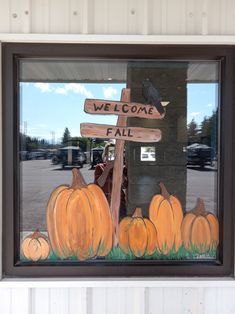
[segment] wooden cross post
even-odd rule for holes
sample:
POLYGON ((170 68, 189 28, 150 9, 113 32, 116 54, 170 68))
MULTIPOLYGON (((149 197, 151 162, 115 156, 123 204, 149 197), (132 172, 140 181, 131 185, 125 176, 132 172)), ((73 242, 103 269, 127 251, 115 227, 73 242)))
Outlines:
MULTIPOLYGON (((129 141, 149 143, 157 142, 161 140, 161 130, 148 128, 136 127, 130 127, 126 126, 127 122, 127 117, 133 117, 153 119, 160 119, 164 118, 164 113, 162 116, 155 107, 149 104, 135 103, 130 103, 130 98, 131 90, 126 88, 122 89, 121 101, 112 101, 92 99, 85 99, 84 112, 92 114, 118 115, 117 125, 103 125, 91 123, 81 123, 80 126, 81 135, 85 137, 94 137, 106 139, 116 139, 115 152, 115 156, 113 172, 113 177, 111 197, 111 211, 113 222, 113 245, 117 247, 118 241, 118 234, 119 214, 121 199, 121 189, 123 177, 123 169, 124 163, 123 158, 125 141, 129 141)), ((162 102, 162 105, 166 105, 168 102, 162 102)))
MULTIPOLYGON (((125 140, 117 139, 115 147, 115 155, 113 173, 112 189, 111 196, 111 210, 113 221, 113 245, 116 246, 118 242, 118 237, 119 215, 119 211, 121 200, 121 189, 123 178, 124 154, 124 150, 125 140)), ((130 89, 122 89, 121 101, 129 103, 130 101, 130 89)), ((127 116, 118 116, 117 127, 125 127, 127 123, 127 116)))

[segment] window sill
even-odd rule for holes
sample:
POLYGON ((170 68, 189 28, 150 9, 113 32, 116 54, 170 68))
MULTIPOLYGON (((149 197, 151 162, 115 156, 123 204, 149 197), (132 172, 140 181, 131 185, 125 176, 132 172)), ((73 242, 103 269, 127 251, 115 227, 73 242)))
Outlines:
POLYGON ((178 278, 170 279, 166 278, 162 279, 154 278, 149 279, 143 278, 119 278, 121 279, 113 278, 106 279, 102 278, 85 278, 80 279, 74 278, 73 279, 67 278, 62 279, 57 278, 49 279, 45 278, 15 279, 2 279, 0 282, 0 288, 15 288, 19 287, 34 288, 54 288, 58 287, 71 288, 77 288, 81 287, 88 288, 108 288, 106 287, 115 288, 121 287, 130 288, 172 288, 189 287, 193 288, 202 287, 208 288, 209 287, 217 288, 226 287, 235 288, 235 282, 234 278, 190 278, 178 278))
POLYGON ((194 44, 219 45, 235 45, 235 36, 231 35, 113 35, 91 34, 26 34, 22 34, 2 33, 0 36, 0 42, 36 43, 40 42, 41 43, 96 43, 119 44, 162 44, 189 44, 196 45, 194 44))

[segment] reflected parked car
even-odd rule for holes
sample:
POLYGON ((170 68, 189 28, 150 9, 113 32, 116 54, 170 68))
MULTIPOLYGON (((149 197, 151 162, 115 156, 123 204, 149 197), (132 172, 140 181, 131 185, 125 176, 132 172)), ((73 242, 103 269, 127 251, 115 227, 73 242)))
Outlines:
POLYGON ((52 158, 52 163, 55 164, 61 164, 63 168, 67 166, 78 166, 82 168, 85 161, 85 156, 81 149, 75 146, 67 146, 69 147, 64 147, 57 150, 57 152, 52 158))
POLYGON ((213 161, 213 148, 207 145, 199 143, 195 143, 188 146, 187 147, 187 164, 190 165, 200 165, 198 166, 203 167, 206 165, 212 165, 213 161))
POLYGON ((102 156, 104 149, 103 147, 98 147, 100 148, 93 148, 91 151, 90 164, 92 169, 98 164, 103 162, 102 157, 102 156))
POLYGON ((32 150, 32 151, 28 153, 27 158, 29 160, 45 159, 49 158, 48 157, 47 154, 47 150, 42 149, 38 149, 36 150, 32 150))
POLYGON ((20 157, 20 161, 24 161, 29 159, 29 152, 27 151, 20 151, 19 155, 20 157))

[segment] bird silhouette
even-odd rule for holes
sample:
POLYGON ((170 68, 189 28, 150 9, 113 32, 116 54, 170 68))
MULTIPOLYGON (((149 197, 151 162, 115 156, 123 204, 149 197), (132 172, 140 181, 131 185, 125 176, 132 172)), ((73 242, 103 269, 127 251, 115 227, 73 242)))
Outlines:
POLYGON ((165 110, 161 103, 161 99, 158 91, 153 85, 153 84, 149 78, 147 78, 143 80, 142 85, 142 94, 148 104, 149 104, 156 107, 156 108, 161 115, 165 113, 165 110))

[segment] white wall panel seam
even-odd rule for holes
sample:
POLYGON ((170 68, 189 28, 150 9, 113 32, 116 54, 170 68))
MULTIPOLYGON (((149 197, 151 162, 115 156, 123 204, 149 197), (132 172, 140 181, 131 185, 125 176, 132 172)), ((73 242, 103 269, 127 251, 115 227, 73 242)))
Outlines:
POLYGON ((48 2, 48 10, 47 8, 48 16, 47 15, 48 22, 48 33, 52 33, 51 28, 51 15, 52 7, 51 0, 47 0, 48 2))
POLYGON ((186 22, 187 20, 186 27, 186 34, 189 35, 193 34, 195 31, 195 14, 194 9, 195 5, 194 0, 187 0, 186 7, 186 16, 187 14, 186 22))
POLYGON ((110 21, 108 17, 110 13, 110 12, 108 11, 112 9, 109 4, 109 0, 104 0, 104 23, 103 21, 104 25, 104 32, 105 34, 109 34, 110 33, 109 29, 111 28, 112 30, 111 25, 109 25, 110 21))
POLYGON ((133 18, 136 13, 136 6, 135 8, 137 1, 136 1, 131 0, 127 1, 127 11, 126 18, 127 22, 126 33, 128 34, 132 34, 133 22, 132 23, 133 19, 133 18))
POLYGON ((45 16, 43 19, 45 24, 45 29, 44 33, 47 34, 45 33, 50 33, 51 25, 50 10, 51 12, 51 0, 46 0, 48 1, 48 5, 44 7, 43 14, 44 12, 45 16))
POLYGON ((72 34, 71 27, 72 12, 72 5, 71 1, 73 0, 68 0, 68 23, 67 27, 69 35, 71 32, 72 34))
POLYGON ((87 295, 87 289, 89 288, 69 288, 68 290, 69 294, 68 299, 68 313, 71 314, 87 314, 87 302, 88 304, 87 295))
POLYGON ((69 33, 73 34, 80 33, 81 33, 82 29, 82 20, 83 16, 82 15, 83 9, 82 5, 81 0, 70 0, 69 5, 69 33))
POLYGON ((31 32, 34 33, 48 33, 49 31, 49 23, 50 25, 49 14, 50 4, 48 1, 46 6, 44 0, 38 0, 36 1, 32 1, 31 4, 31 32))
POLYGON ((90 301, 89 298, 89 289, 91 288, 82 288, 82 293, 81 297, 83 301, 82 306, 82 313, 86 314, 90 314, 89 311, 88 305, 90 301))
POLYGON ((217 296, 218 290, 217 288, 211 289, 213 288, 205 288, 204 291, 203 295, 204 301, 204 312, 202 313, 209 314, 216 314, 218 313, 217 304, 218 297, 217 296))
POLYGON ((0 313, 9 314, 11 314, 11 289, 9 288, 5 289, 0 289, 0 313))
POLYGON ((31 297, 32 299, 31 293, 31 289, 27 288, 15 288, 11 289, 11 314, 31 314, 31 308, 32 310, 31 303, 31 297))
POLYGON ((86 306, 86 314, 92 314, 92 288, 86 288, 86 299, 87 297, 86 306))
POLYGON ((151 18, 149 9, 150 7, 151 0, 147 0, 149 1, 144 1, 143 8, 143 13, 142 30, 142 35, 148 35, 149 31, 149 21, 151 18))
POLYGON ((8 312, 12 313, 12 301, 13 297, 12 299, 13 289, 10 289, 10 301, 9 299, 10 303, 9 301, 10 304, 9 305, 10 311, 8 312))
POLYGON ((167 34, 167 5, 168 1, 166 0, 161 0, 161 34, 163 35, 167 34))
POLYGON ((187 8, 186 4, 187 0, 182 0, 182 8, 181 12, 180 25, 180 33, 182 34, 186 34, 187 32, 186 33, 186 28, 187 12, 187 8))
POLYGON ((23 33, 30 33, 31 31, 31 0, 23 0, 21 6, 21 14, 23 18, 22 19, 23 24, 22 27, 23 33))
POLYGON ((221 288, 217 288, 216 291, 217 289, 216 294, 217 295, 216 302, 216 307, 218 314, 223 313, 222 310, 224 300, 223 299, 223 292, 221 288))
POLYGON ((11 28, 13 27, 12 22, 12 18, 17 18, 17 13, 15 12, 13 12, 12 1, 13 0, 8 0, 9 4, 9 27, 10 33, 16 32, 11 28))
POLYGON ((129 8, 129 1, 124 1, 125 14, 123 14, 124 18, 124 22, 123 20, 124 25, 124 29, 126 32, 127 35, 128 33, 128 24, 129 8))
POLYGON ((30 288, 28 290, 28 314, 35 314, 33 313, 33 309, 32 298, 33 290, 34 289, 30 288))
POLYGON ((149 288, 147 287, 145 287, 144 292, 144 301, 145 305, 144 310, 144 314, 149 314, 149 288))
POLYGON ((49 287, 48 292, 48 296, 49 294, 48 301, 48 310, 49 314, 51 314, 51 290, 49 287))
POLYGON ((89 33, 89 29, 88 25, 89 21, 89 6, 88 1, 90 0, 82 0, 82 32, 83 34, 87 34, 89 33))
POLYGON ((67 312, 68 314, 72 314, 73 309, 71 304, 70 303, 70 292, 71 288, 67 288, 64 293, 66 294, 67 304, 67 312))
POLYGON ((8 1, 4 0, 0 0, 0 9, 1 7, 0 14, 0 32, 10 32, 10 5, 9 0, 8 1))
POLYGON ((51 288, 50 295, 50 299, 49 297, 50 303, 50 314, 69 314, 69 288, 62 288, 59 287, 55 288, 51 288))
POLYGON ((207 1, 209 0, 203 0, 202 11, 202 35, 207 35, 208 33, 208 5, 207 1))
POLYGON ((182 305, 182 312, 185 313, 197 313, 196 311, 197 301, 195 288, 183 288, 182 291, 181 299, 182 305))
POLYGON ((225 33, 226 35, 227 30, 227 26, 226 28, 227 22, 227 0, 220 0, 220 5, 218 9, 219 9, 220 13, 220 34, 221 34, 225 33))
POLYGON ((31 298, 31 308, 32 314, 50 314, 49 311, 50 304, 49 293, 50 289, 48 288, 34 288, 32 289, 31 298))
MULTIPOLYGON (((90 299, 90 309, 89 309, 92 314, 108 314, 110 313, 106 313, 107 299, 106 287, 102 287, 98 288, 94 288, 91 290, 90 299)), ((112 291, 110 290, 114 288, 109 288, 109 291, 112 291)))
POLYGON ((2 241, 3 237, 2 232, 2 192, 2 45, 0 41, 0 82, 1 82, 0 85, 0 281, 2 277, 2 255, 3 257, 2 250, 2 241))
POLYGON ((31 24, 30 17, 30 0, 10 0, 10 26, 11 31, 23 33, 29 33, 31 24))
POLYGON ((146 314, 155 314, 155 313, 154 309, 157 308, 157 314, 163 314, 163 288, 147 288, 148 292, 148 294, 146 294, 147 299, 146 304, 146 314))
MULTIPOLYGON (((145 291, 146 287, 142 287, 144 288, 135 288, 134 291, 134 296, 133 301, 135 310, 133 312, 137 314, 145 314, 145 291)), ((126 313, 130 313, 130 311, 126 313)))

